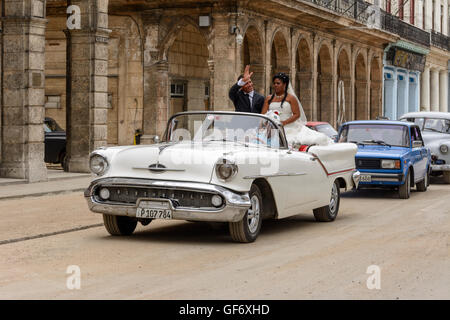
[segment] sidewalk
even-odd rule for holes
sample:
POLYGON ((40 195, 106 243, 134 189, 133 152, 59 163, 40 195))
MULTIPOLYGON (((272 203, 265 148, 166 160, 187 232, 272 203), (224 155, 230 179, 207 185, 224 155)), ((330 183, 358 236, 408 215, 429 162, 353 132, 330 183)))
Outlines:
POLYGON ((0 200, 26 197, 33 196, 38 196, 63 193, 68 192, 81 192, 88 187, 92 178, 91 174, 83 173, 69 173, 57 168, 48 167, 48 181, 44 182, 28 183, 24 180, 18 179, 14 179, 0 178, 0 200))

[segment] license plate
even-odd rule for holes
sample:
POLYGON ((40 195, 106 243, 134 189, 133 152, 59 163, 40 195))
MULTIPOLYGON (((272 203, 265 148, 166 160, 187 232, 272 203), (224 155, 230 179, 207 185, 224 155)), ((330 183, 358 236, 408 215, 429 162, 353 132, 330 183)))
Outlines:
POLYGON ((360 182, 371 182, 371 175, 363 175, 363 173, 360 177, 360 182))
POLYGON ((172 211, 170 208, 169 202, 165 201, 140 201, 139 205, 136 212, 136 218, 162 219, 172 219, 172 211))

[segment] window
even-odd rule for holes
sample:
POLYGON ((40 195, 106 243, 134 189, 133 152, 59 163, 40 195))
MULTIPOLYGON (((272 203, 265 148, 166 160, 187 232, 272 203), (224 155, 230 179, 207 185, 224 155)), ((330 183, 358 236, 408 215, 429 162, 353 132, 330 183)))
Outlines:
POLYGON ((399 7, 398 11, 399 15, 398 15, 401 20, 405 19, 404 18, 404 2, 403 0, 399 0, 398 3, 399 7))
POLYGON ((433 0, 432 3, 432 26, 431 28, 434 32, 435 30, 435 9, 434 11, 435 5, 435 0, 433 0))
POLYGON ((389 13, 391 13, 391 0, 386 0, 386 11, 389 13))
POLYGON ((413 26, 415 23, 415 1, 413 0, 408 1, 410 2, 410 22, 413 26))
POLYGON ((185 84, 183 83, 172 83, 171 86, 171 97, 184 97, 185 93, 185 84))
POLYGON ((425 30, 425 22, 426 18, 425 14, 426 10, 425 5, 425 1, 423 1, 422 14, 422 29, 425 30))

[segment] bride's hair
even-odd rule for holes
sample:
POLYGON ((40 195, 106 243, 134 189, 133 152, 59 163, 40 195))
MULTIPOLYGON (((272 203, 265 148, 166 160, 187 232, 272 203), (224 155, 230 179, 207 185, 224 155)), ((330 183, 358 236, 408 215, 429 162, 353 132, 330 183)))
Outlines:
MULTIPOLYGON (((285 92, 283 98, 281 102, 280 107, 282 108, 284 101, 285 101, 288 94, 288 92, 289 84, 290 80, 288 75, 284 73, 278 73, 274 75, 272 81, 273 82, 277 79, 281 80, 285 85, 286 83, 285 92)), ((268 103, 270 104, 275 96, 275 93, 273 93, 268 103)))

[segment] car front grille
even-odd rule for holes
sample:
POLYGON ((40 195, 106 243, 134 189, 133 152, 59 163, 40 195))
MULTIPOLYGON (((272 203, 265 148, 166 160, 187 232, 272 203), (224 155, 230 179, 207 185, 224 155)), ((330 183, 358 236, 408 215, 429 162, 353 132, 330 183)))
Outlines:
POLYGON ((170 199, 175 207, 204 208, 219 209, 211 204, 211 200, 214 194, 205 192, 182 190, 176 190, 160 188, 133 187, 128 186, 100 186, 96 188, 94 194, 98 202, 102 202, 116 204, 136 204, 138 199, 146 199, 153 198, 170 199), (110 198, 107 200, 102 200, 99 196, 99 190, 104 187, 110 190, 110 198))
POLYGON ((381 161, 378 159, 370 159, 356 158, 355 160, 357 169, 380 169, 381 167, 381 161))

